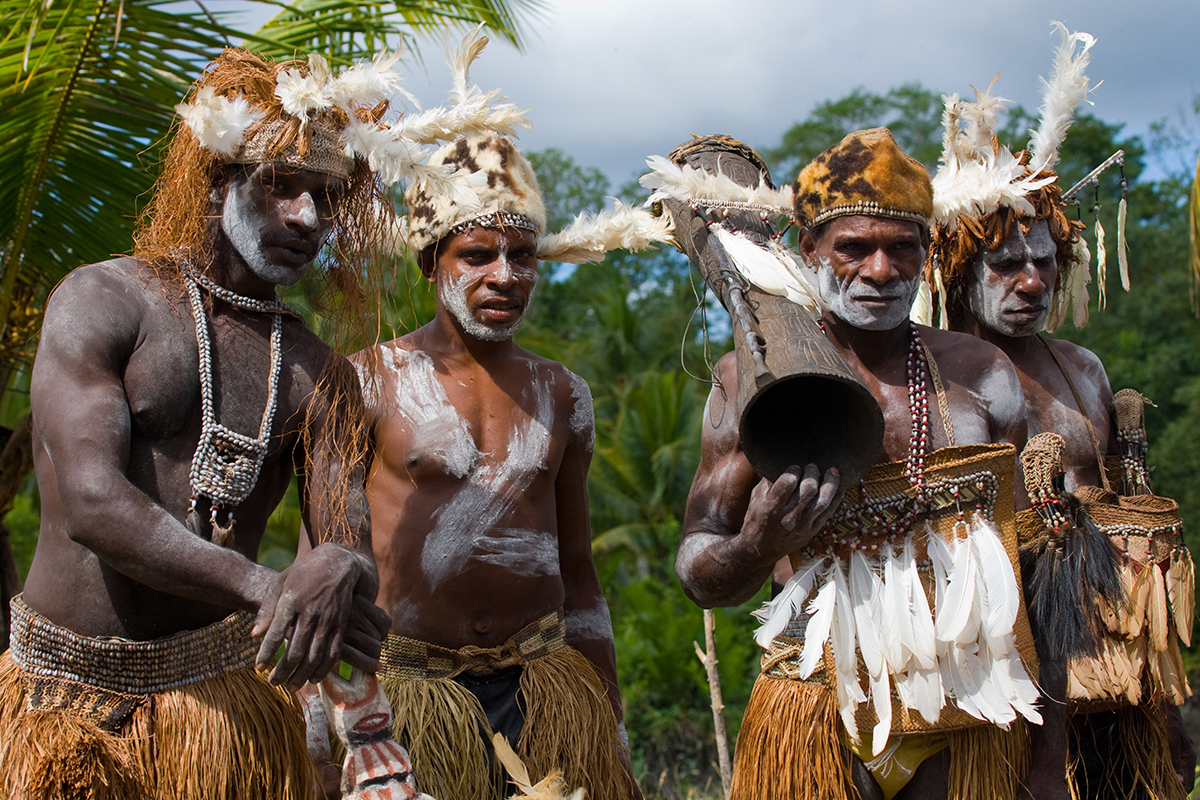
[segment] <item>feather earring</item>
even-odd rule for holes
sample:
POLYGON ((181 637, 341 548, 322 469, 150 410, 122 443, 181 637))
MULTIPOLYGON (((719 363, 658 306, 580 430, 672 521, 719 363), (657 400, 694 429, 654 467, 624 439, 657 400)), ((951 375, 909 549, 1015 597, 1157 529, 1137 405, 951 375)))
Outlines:
POLYGON ((1176 632, 1185 645, 1191 646, 1194 611, 1194 567, 1190 553, 1184 545, 1176 545, 1172 552, 1166 586, 1176 632))

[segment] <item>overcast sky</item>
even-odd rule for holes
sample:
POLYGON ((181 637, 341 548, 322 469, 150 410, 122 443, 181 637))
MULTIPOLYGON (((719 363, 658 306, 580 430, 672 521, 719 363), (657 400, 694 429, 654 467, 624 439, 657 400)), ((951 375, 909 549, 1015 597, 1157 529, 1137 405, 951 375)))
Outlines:
MULTIPOLYGON (((1033 110, 1041 103, 1038 76, 1049 74, 1052 53, 1051 18, 1096 36, 1089 76, 1103 83, 1092 96, 1094 113, 1107 121, 1127 123, 1126 133, 1146 134, 1149 123, 1189 108, 1200 87, 1200 1, 1188 0, 1026 0, 980 3, 963 0, 841 0, 834 2, 799 0, 566 0, 548 3, 542 17, 527 24, 523 53, 495 38, 472 69, 472 81, 484 88, 500 87, 520 107, 532 107, 533 130, 521 136, 522 148, 560 147, 583 165, 600 167, 616 185, 644 170, 645 156, 666 153, 690 134, 726 133, 757 147, 777 146, 784 132, 824 100, 841 98, 860 85, 879 94, 910 80, 936 91, 970 93, 970 85, 985 86, 996 72, 1003 71, 996 92, 1033 110)), ((425 68, 408 64, 406 86, 428 106, 441 102, 449 80, 437 43, 424 45, 425 68)))

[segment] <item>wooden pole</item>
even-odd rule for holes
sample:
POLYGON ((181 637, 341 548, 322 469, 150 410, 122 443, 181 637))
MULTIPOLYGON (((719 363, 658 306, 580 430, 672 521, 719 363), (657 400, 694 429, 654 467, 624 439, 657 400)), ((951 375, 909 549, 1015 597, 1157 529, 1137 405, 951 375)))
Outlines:
POLYGON ((706 647, 703 651, 697 642, 693 642, 697 656, 705 668, 709 685, 718 755, 718 763, 722 782, 724 798, 729 798, 732 778, 728 738, 723 711, 724 709, 721 691, 715 640, 715 613, 710 609, 704 609, 704 618, 706 647))

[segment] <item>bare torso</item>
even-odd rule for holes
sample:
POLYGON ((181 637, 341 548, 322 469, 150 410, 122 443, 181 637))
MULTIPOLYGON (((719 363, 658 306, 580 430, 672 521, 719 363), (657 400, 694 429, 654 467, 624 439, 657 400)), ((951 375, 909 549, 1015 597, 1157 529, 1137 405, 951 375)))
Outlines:
POLYGON ((1006 350, 1018 373, 1027 406, 1030 436, 1045 432, 1057 433, 1064 438, 1066 445, 1063 456, 1067 489, 1072 490, 1083 485, 1101 485, 1100 460, 1097 454, 1115 453, 1115 432, 1110 413, 1112 394, 1103 365, 1093 353, 1070 342, 1039 337, 1027 347, 1006 350), (1053 348, 1063 366, 1052 355, 1048 348, 1053 348), (1062 367, 1069 371, 1069 383, 1062 367))
MULTIPOLYGON (((376 454, 367 488, 372 513, 374 552, 381 578, 379 603, 392 612, 392 633, 448 647, 499 645, 524 626, 564 604, 566 593, 560 561, 563 538, 583 535, 577 509, 563 508, 560 494, 568 448, 591 454, 591 399, 585 383, 562 366, 511 346, 502 359, 484 363, 431 348, 425 329, 377 348, 376 383, 363 379, 374 420, 376 454)), ((573 455, 568 471, 578 471, 578 455, 573 455)))
MULTIPOLYGON (((190 496, 189 470, 202 425, 195 326, 185 297, 167 298, 168 288, 139 274, 138 262, 127 258, 76 269, 55 292, 49 307, 33 379, 33 423, 36 467, 42 503, 39 541, 23 597, 30 606, 62 626, 86 635, 149 639, 203 626, 230 614, 231 606, 182 596, 171 575, 154 575, 157 588, 133 577, 139 567, 108 563, 101 553, 120 550, 119 538, 159 547, 157 527, 170 525, 161 512, 182 523, 187 519, 190 496), (100 498, 101 468, 73 466, 95 459, 123 472, 130 485, 100 498), (92 492, 94 522, 81 532, 65 505, 81 502, 75 495, 92 492), (109 341, 80 341, 95 330, 106 331, 109 341), (92 414, 71 424, 70 412, 90 407, 92 414), (97 382, 95 373, 111 369, 118 381, 97 382), (59 490, 59 479, 72 481, 65 494, 59 490), (86 347, 97 347, 86 359, 77 358, 86 347)), ((200 539, 210 535, 205 505, 201 504, 201 529, 192 544, 198 559, 210 558, 214 572, 228 566, 234 552, 240 562, 254 562, 267 519, 285 491, 295 466, 300 420, 329 351, 299 320, 287 317, 283 329, 283 365, 269 451, 253 493, 237 508, 232 554, 200 539)), ((211 322, 215 356, 214 393, 218 419, 234 430, 256 436, 268 396, 270 315, 239 311, 217 300, 211 322)))

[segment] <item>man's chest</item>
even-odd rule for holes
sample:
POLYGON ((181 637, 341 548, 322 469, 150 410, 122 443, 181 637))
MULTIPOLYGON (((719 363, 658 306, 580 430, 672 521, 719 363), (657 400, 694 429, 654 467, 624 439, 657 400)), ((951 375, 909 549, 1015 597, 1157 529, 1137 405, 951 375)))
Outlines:
POLYGON ((404 357, 405 363, 380 378, 385 394, 378 398, 376 436, 382 458, 391 470, 405 472, 418 486, 423 480, 504 478, 525 483, 557 472, 565 440, 551 384, 544 380, 500 381, 452 370, 439 371, 425 355, 411 352, 404 357))
POLYGON ((207 364, 202 363, 192 319, 188 314, 151 319, 140 342, 130 355, 121 374, 135 435, 154 441, 197 436, 206 417, 238 433, 257 439, 265 428, 268 436, 277 437, 297 427, 294 418, 313 389, 313 382, 281 334, 278 348, 272 348, 269 321, 258 331, 255 326, 210 325, 207 364), (202 398, 206 390, 211 400, 207 405, 202 398))

